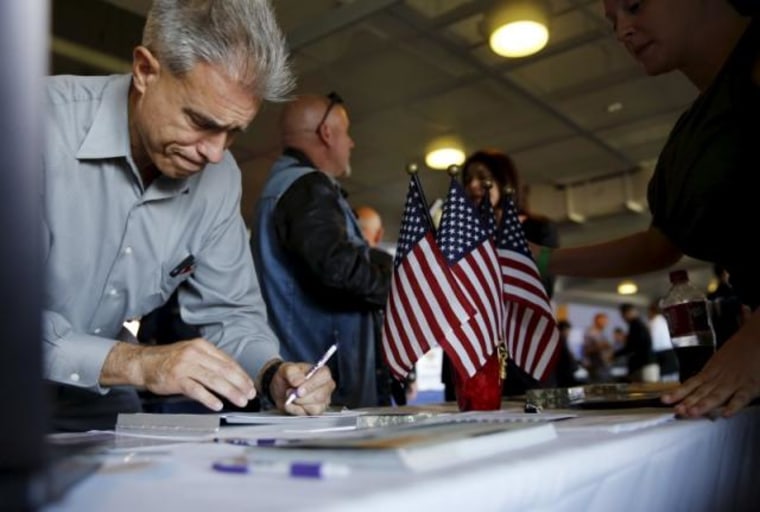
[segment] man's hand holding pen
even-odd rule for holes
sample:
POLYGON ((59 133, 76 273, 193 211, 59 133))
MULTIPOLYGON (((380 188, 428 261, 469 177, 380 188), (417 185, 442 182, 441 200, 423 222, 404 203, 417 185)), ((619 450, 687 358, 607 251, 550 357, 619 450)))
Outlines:
POLYGON ((306 378, 313 366, 308 363, 283 363, 278 369, 271 381, 270 388, 270 394, 279 409, 294 415, 313 415, 322 414, 330 403, 331 395, 336 386, 328 367, 323 365, 306 378), (286 404, 289 395, 294 389, 298 397, 291 404, 286 404))

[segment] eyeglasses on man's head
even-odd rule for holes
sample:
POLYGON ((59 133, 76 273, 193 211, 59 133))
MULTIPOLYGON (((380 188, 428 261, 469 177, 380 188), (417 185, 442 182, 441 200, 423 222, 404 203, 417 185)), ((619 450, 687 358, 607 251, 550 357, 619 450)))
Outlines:
POLYGON ((337 104, 344 104, 343 100, 340 95, 333 91, 327 95, 329 102, 324 114, 322 117, 315 130, 318 134, 322 126, 325 122, 329 114, 333 108, 337 104))

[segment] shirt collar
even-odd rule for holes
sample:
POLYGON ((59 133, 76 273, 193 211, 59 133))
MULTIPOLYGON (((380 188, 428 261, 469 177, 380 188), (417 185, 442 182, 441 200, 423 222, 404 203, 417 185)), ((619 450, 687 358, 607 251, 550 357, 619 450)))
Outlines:
POLYGON ((96 113, 91 126, 84 140, 77 153, 77 159, 94 159, 124 157, 131 157, 128 121, 128 95, 131 82, 131 73, 114 77, 104 88, 100 105, 96 113))
MULTIPOLYGON (((314 168, 316 169, 316 165, 311 160, 304 152, 299 149, 289 146, 284 149, 283 154, 288 157, 295 159, 298 164, 302 166, 314 168)), ((341 185, 336 178, 324 172, 323 173, 330 181, 343 198, 348 198, 348 193, 341 185)))
POLYGON ((316 168, 316 166, 311 160, 304 152, 299 149, 289 146, 284 149, 283 154, 296 160, 298 164, 303 166, 308 167, 316 168))
MULTIPOLYGON (((87 159, 126 158, 129 163, 135 177, 140 176, 132 161, 128 121, 128 97, 131 84, 131 74, 117 76, 112 80, 108 82, 103 91, 102 99, 91 126, 77 154, 77 159, 87 159)), ((189 179, 170 179, 160 174, 149 191, 146 200, 160 199, 174 196, 188 191, 190 184, 189 179)))

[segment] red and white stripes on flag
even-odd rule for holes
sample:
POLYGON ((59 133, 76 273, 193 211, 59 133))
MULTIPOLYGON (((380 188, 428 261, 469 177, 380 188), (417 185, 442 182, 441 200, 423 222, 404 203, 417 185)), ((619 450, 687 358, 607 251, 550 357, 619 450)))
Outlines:
POLYGON ((501 271, 489 226, 481 218, 480 213, 466 197, 462 186, 457 180, 452 178, 436 239, 438 245, 451 270, 478 313, 473 319, 471 338, 462 341, 464 350, 454 354, 449 354, 454 364, 468 370, 468 375, 473 375, 469 368, 479 369, 498 345, 502 335, 503 315, 501 271), (459 361, 463 357, 468 359, 459 361))
MULTIPOLYGON (((462 347, 461 341, 471 330, 470 323, 476 312, 451 272, 434 240, 433 229, 416 175, 411 177, 394 264, 390 295, 385 312, 382 343, 384 356, 393 374, 399 378, 405 377, 419 358, 436 345, 440 345, 449 353, 467 352, 467 347, 462 347)), ((471 374, 475 372, 475 368, 464 367, 471 374)))
POLYGON ((529 249, 511 197, 506 197, 503 203, 503 219, 496 235, 496 246, 501 269, 505 310, 505 338, 508 351, 515 364, 537 379, 542 380, 548 375, 556 362, 559 351, 559 335, 554 314, 538 271, 529 249))

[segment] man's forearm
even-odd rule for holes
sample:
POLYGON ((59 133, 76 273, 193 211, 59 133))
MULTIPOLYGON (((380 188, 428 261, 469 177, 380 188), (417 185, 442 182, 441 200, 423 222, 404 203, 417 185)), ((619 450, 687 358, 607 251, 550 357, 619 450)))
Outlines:
POLYGON ((130 343, 120 342, 113 346, 104 363, 101 372, 99 382, 102 386, 132 385, 138 387, 144 386, 144 379, 140 370, 139 358, 144 348, 130 343))

